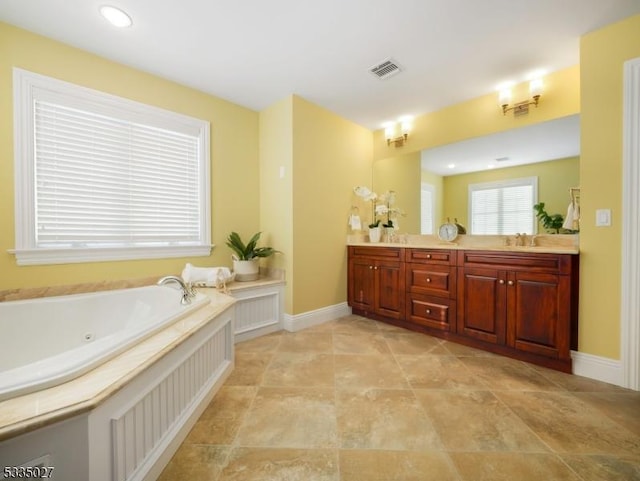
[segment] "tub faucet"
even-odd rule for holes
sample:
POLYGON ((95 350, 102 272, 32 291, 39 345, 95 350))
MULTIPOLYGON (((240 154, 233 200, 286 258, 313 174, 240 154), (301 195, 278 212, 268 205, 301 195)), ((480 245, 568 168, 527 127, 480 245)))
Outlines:
POLYGON ((178 276, 170 275, 162 278, 158 280, 157 285, 165 285, 173 282, 178 284, 182 290, 181 304, 185 305, 191 303, 191 298, 195 296, 196 292, 190 284, 185 283, 183 279, 178 276))

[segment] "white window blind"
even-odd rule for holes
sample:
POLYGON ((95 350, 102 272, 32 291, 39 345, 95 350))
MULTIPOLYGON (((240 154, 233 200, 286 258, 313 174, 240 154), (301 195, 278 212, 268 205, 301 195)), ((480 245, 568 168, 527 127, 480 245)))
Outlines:
POLYGON ((425 235, 429 235, 433 234, 434 218, 434 188, 432 184, 422 183, 421 190, 421 234, 425 235))
POLYGON ((17 168, 16 188, 17 204, 16 219, 29 225, 16 225, 17 238, 16 255, 22 264, 198 255, 206 255, 210 252, 208 154, 208 123, 43 77, 26 73, 31 82, 27 82, 29 96, 23 92, 22 105, 30 108, 22 125, 29 127, 23 132, 19 158, 28 165, 17 168), (18 217, 18 209, 26 210, 23 216, 18 217))
POLYGON ((471 230, 471 234, 490 234, 497 235, 504 234, 508 235, 518 233, 534 234, 536 226, 533 206, 537 201, 537 177, 531 177, 497 182, 469 185, 469 206, 471 230))

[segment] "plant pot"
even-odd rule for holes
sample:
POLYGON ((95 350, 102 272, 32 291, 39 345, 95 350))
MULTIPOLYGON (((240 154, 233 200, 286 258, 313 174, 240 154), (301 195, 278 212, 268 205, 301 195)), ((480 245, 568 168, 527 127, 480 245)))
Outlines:
POLYGON ((240 282, 245 281, 250 281, 257 280, 259 276, 259 259, 257 258, 249 260, 238 260, 234 258, 233 261, 233 268, 235 275, 235 280, 240 282))
POLYGON ((380 241, 381 231, 380 227, 377 227, 373 228, 369 228, 369 241, 372 243, 377 243, 380 241))

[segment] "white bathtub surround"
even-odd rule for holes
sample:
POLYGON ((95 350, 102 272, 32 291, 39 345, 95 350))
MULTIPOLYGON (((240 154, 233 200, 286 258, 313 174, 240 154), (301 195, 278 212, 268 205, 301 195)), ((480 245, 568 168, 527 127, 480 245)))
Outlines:
POLYGON ((9 398, 50 387, 70 380, 83 374, 208 303, 210 298, 200 293, 187 305, 181 305, 182 292, 169 286, 148 286, 145 287, 0 303, 0 330, 11 342, 4 345, 0 352, 0 401, 9 398))
POLYGON ((78 378, 60 385, 0 402, 0 465, 19 465, 46 453, 50 454, 50 465, 56 466, 56 479, 85 479, 91 481, 155 479, 200 414, 233 368, 233 307, 235 300, 212 289, 202 289, 209 299, 209 303, 78 378))

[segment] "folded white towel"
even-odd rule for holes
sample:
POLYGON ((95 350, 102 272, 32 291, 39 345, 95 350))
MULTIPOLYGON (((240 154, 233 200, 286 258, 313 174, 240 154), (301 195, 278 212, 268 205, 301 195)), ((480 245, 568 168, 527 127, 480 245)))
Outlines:
POLYGON ((567 213, 562 226, 564 229, 573 230, 574 214, 574 206, 573 202, 568 205, 567 213))
POLYGON ((230 269, 227 267, 212 267, 208 268, 204 267, 196 267, 189 263, 187 263, 182 273, 182 277, 185 282, 190 282, 195 284, 202 283, 209 286, 216 286, 225 282, 230 279, 232 275, 230 269))

